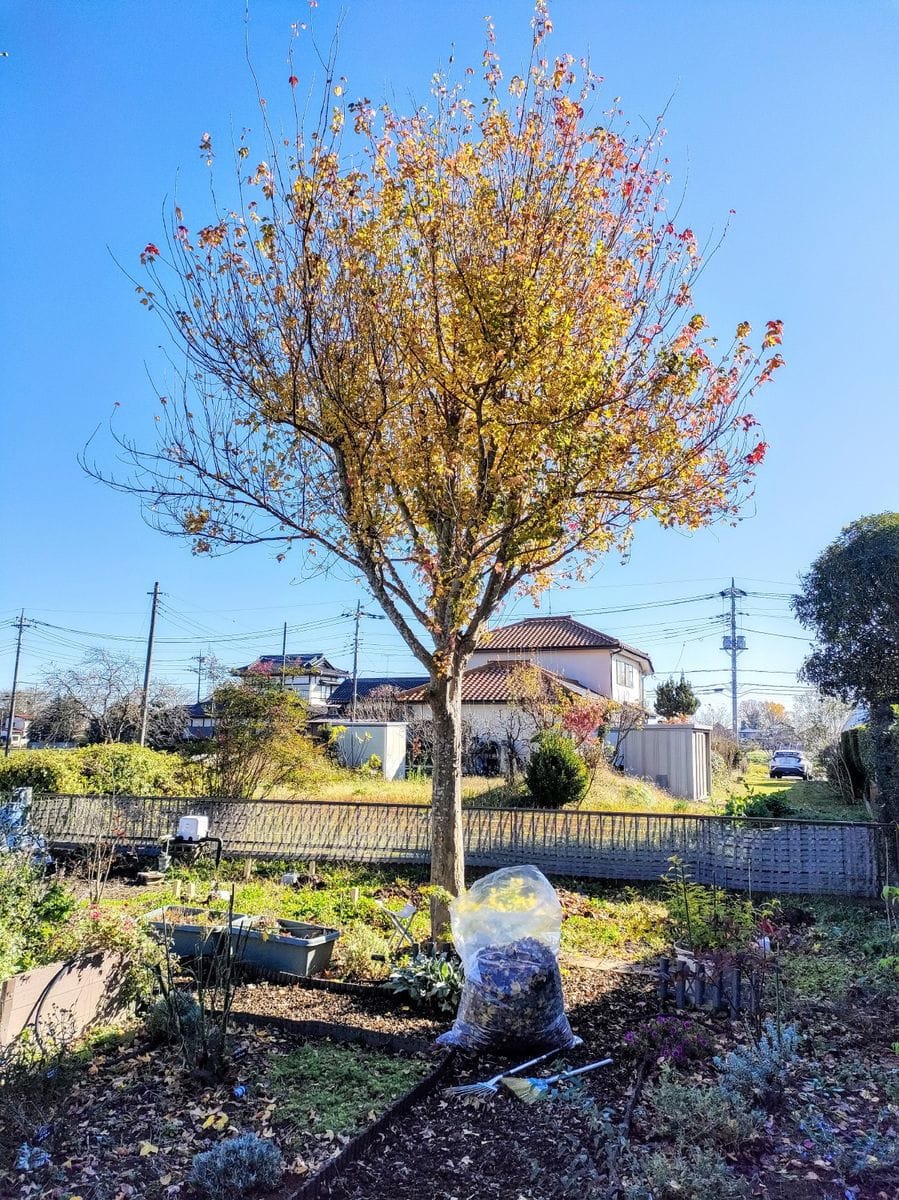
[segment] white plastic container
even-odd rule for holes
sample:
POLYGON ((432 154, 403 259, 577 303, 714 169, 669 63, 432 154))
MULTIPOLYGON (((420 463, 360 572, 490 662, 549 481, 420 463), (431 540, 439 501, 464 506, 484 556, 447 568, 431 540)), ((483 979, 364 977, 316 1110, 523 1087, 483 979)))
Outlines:
POLYGON ((179 818, 177 832, 177 837, 183 841, 198 841, 208 836, 209 821, 208 817, 201 815, 186 815, 179 818))

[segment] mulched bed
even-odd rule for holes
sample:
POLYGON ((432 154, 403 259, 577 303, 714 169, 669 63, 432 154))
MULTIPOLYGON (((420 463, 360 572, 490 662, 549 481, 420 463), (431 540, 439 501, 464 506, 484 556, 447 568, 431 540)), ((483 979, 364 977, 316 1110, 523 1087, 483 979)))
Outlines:
POLYGON ((350 993, 317 990, 263 982, 244 986, 239 990, 234 1007, 234 1013, 247 1016, 254 1014, 287 1018, 304 1021, 318 1020, 345 1024, 352 1027, 381 1033, 411 1035, 420 1038, 424 1047, 447 1027, 448 1022, 435 1020, 408 1007, 399 1005, 395 997, 372 988, 371 994, 362 996, 350 993))
MULTIPOLYGON (((502 1089, 495 1098, 484 1101, 461 1101, 436 1093, 418 1109, 405 1115, 363 1160, 351 1166, 330 1191, 335 1200, 371 1200, 376 1197, 405 1200, 508 1200, 521 1195, 530 1198, 531 1168, 547 1156, 547 1131, 545 1106, 527 1106, 502 1089)), ((618 1053, 625 1032, 658 1010, 653 990, 644 980, 590 972, 568 971, 564 983, 570 1023, 585 1044, 565 1056, 565 1064, 575 1066, 618 1053)), ((619 1057, 612 1067, 584 1077, 584 1089, 620 1117, 634 1079, 635 1063, 619 1057)), ((451 1083, 465 1083, 490 1077, 507 1064, 488 1057, 459 1057, 451 1083)))
MULTIPOLYGON (((277 1194, 285 1199, 297 1193, 304 1181, 347 1145, 350 1134, 328 1130, 300 1133, 288 1140, 279 1128, 278 1106, 264 1083, 273 1058, 296 1048, 303 1039, 281 1026, 276 1015, 256 1016, 249 1012, 239 1015, 233 1041, 233 1061, 224 1081, 185 1070, 176 1052, 149 1043, 141 1033, 110 1049, 97 1049, 89 1060, 76 1067, 40 1112, 45 1129, 27 1134, 50 1155, 50 1165, 26 1174, 0 1173, 0 1200, 130 1200, 160 1200, 193 1195, 185 1181, 194 1155, 241 1131, 274 1137, 282 1147, 289 1170, 277 1194)), ((374 1017, 371 1043, 402 1055, 422 1052, 430 1043, 416 1029, 394 1046, 385 1019, 374 1017)), ((326 998, 316 1009, 320 1016, 341 1020, 345 1010, 342 996, 283 988, 295 998, 326 998), (329 1014, 327 1000, 335 1001, 329 1014)), ((356 1040, 342 1024, 333 1029, 336 1041, 356 1040)), ((332 1031, 323 1023, 314 1030, 317 1040, 332 1031)), ((263 992, 268 1010, 275 1008, 267 987, 263 992)), ((423 1060, 422 1074, 433 1070, 437 1063, 423 1060)), ((399 1033, 402 1021, 392 1023, 399 1033)))

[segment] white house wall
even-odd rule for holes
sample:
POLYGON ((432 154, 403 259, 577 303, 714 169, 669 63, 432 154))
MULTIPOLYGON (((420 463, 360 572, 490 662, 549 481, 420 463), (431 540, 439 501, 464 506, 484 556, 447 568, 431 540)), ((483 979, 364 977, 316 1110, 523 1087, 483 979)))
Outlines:
POLYGON ((490 661, 511 661, 532 662, 545 669, 582 684, 594 692, 620 702, 641 704, 643 699, 643 668, 639 659, 626 653, 598 648, 582 648, 528 651, 514 650, 493 650, 487 648, 473 652, 470 667, 481 666, 490 661), (616 657, 631 664, 635 670, 635 683, 633 687, 626 687, 615 680, 614 663, 616 657))
POLYGON ((406 722, 345 722, 336 738, 338 754, 341 762, 348 767, 357 768, 368 763, 373 754, 380 758, 382 766, 381 770, 385 779, 391 780, 405 778, 406 742, 406 722))
POLYGON ((593 691, 606 696, 612 696, 611 654, 609 650, 585 648, 577 649, 523 651, 515 650, 494 650, 487 648, 473 653, 470 665, 473 668, 491 661, 520 661, 526 663, 533 663, 555 673, 582 684, 593 691))

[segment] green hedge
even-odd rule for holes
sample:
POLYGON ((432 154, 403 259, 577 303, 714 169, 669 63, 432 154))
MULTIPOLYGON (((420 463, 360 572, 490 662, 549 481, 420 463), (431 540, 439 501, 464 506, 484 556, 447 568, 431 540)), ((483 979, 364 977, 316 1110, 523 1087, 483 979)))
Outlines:
POLYGON ((17 787, 32 787, 35 791, 92 794, 144 794, 165 795, 190 794, 196 790, 195 769, 178 755, 131 744, 94 744, 70 750, 18 750, 0 761, 0 790, 4 791, 17 787))
POLYGON ((854 795, 859 799, 865 796, 873 779, 872 745, 869 731, 867 725, 860 725, 843 731, 840 736, 840 750, 850 778, 854 795))

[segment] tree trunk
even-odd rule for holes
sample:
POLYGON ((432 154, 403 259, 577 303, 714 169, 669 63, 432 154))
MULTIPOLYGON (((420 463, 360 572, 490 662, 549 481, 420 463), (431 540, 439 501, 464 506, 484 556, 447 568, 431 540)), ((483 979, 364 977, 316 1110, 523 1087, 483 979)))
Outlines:
MULTIPOLYGON (((455 896, 464 889, 464 854, 461 807, 462 731, 461 696, 461 669, 455 677, 432 677, 429 696, 433 723, 433 755, 431 833, 431 883, 455 896)), ((432 937, 439 938, 450 923, 446 897, 432 897, 431 906, 432 937)))
MULTIPOLYGON (((874 773, 876 785, 876 798, 872 798, 872 805, 876 818, 895 827, 899 824, 899 724, 892 704, 887 700, 872 705, 870 716, 870 727, 874 773)), ((893 872, 899 869, 899 854, 896 836, 887 837, 887 852, 893 872)))

